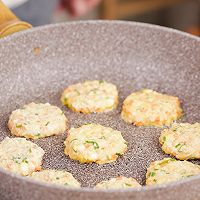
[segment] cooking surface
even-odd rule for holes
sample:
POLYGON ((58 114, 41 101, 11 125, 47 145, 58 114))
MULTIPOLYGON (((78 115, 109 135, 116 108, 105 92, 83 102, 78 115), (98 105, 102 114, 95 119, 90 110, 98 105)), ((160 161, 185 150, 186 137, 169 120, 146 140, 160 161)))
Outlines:
POLYGON ((36 140, 35 143, 39 144, 46 152, 44 159, 43 168, 64 169, 72 173, 82 184, 82 186, 93 186, 100 181, 121 175, 136 178, 141 184, 145 184, 145 179, 146 169, 151 162, 166 157, 163 153, 159 144, 158 138, 162 129, 153 127, 137 127, 128 124, 123 121, 120 116, 121 108, 123 100, 131 93, 140 89, 147 88, 171 95, 177 96, 181 99, 184 112, 184 117, 180 120, 183 122, 193 122, 200 121, 200 89, 199 85, 200 75, 199 65, 200 61, 199 53, 200 43, 192 37, 190 38, 176 32, 160 31, 154 30, 138 24, 126 23, 115 22, 112 27, 107 23, 100 25, 91 22, 80 25, 75 23, 68 28, 68 25, 61 25, 56 28, 53 27, 30 31, 26 36, 16 34, 16 36, 1 41, 0 46, 0 71, 1 75, 0 100, 0 141, 6 136, 11 136, 7 126, 8 117, 13 110, 31 102, 48 102, 61 108, 65 113, 70 123, 70 127, 77 127, 86 123, 99 123, 105 126, 109 126, 122 132, 124 139, 128 141, 128 151, 114 163, 102 165, 94 164, 80 164, 76 161, 71 160, 64 155, 64 141, 67 134, 36 140), (94 79, 104 80, 117 85, 119 92, 120 102, 117 110, 102 114, 90 114, 86 115, 72 112, 61 104, 60 99, 63 89, 69 85, 86 80, 96 80, 94 79))

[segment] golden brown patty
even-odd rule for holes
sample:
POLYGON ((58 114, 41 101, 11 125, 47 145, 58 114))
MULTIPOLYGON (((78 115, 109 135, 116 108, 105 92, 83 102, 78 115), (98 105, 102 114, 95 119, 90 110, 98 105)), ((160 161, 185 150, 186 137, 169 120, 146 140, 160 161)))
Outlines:
POLYGON ((66 131, 67 127, 67 120, 64 114, 58 107, 50 105, 49 103, 42 104, 42 103, 37 104, 35 103, 31 103, 29 104, 24 106, 23 108, 13 111, 9 119, 8 126, 12 134, 18 136, 22 136, 28 138, 34 139, 43 138, 48 136, 57 135, 66 131))
POLYGON ((136 181, 136 180, 132 178, 128 178, 121 176, 120 177, 114 178, 111 179, 107 181, 103 181, 99 183, 95 186, 95 188, 102 189, 117 189, 134 188, 138 188, 142 186, 136 181))
POLYGON ((69 187, 80 187, 80 183, 75 179, 71 173, 61 170, 43 170, 39 172, 35 172, 29 177, 31 177, 39 181, 45 182, 48 183, 63 185, 69 187))
POLYGON ((84 83, 80 83, 73 85, 72 85, 65 89, 62 95, 61 100, 63 104, 67 106, 72 110, 76 112, 89 113, 93 113, 109 111, 117 107, 118 101, 118 92, 116 86, 110 83, 104 82, 106 81, 100 81, 97 80, 93 81, 85 81, 84 83))
POLYGON ((191 124, 187 123, 183 123, 177 124, 179 123, 174 123, 171 127, 171 128, 163 130, 162 132, 159 140, 162 145, 162 150, 166 153, 176 157, 177 158, 181 160, 194 159, 200 159, 200 125, 199 123, 191 124))
POLYGON ((162 184, 176 181, 192 176, 199 174, 200 174, 200 166, 199 166, 187 161, 178 161, 174 159, 170 158, 165 158, 165 159, 153 162, 147 170, 146 179, 146 184, 149 185, 162 184))
POLYGON ((169 125, 175 120, 176 120, 181 116, 182 112, 179 99, 176 97, 163 94, 147 89, 145 89, 140 91, 132 93, 132 94, 127 97, 123 103, 123 106, 121 115, 124 120, 129 123, 132 123, 137 126, 147 126, 152 125, 156 126, 169 125))
POLYGON ((6 137, 0 144, 0 167, 11 172, 17 173, 24 176, 29 175, 33 172, 36 171, 41 170, 42 159, 44 154, 44 150, 37 145, 32 142, 28 141, 24 138, 10 138, 6 137))
POLYGON ((124 153, 127 149, 127 144, 125 140, 123 138, 120 132, 111 128, 102 126, 103 125, 95 124, 87 124, 89 125, 84 125, 78 128, 72 128, 69 130, 69 134, 65 142, 66 147, 65 150, 65 154, 70 156, 69 157, 74 160, 77 160, 82 163, 86 163, 95 162, 99 164, 102 164, 111 162, 115 161, 118 157, 124 154, 124 153))

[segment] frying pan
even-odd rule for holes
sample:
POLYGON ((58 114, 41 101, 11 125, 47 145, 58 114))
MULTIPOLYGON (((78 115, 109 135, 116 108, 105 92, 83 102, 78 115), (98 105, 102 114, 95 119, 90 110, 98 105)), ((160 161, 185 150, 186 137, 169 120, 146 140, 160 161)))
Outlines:
MULTIPOLYGON (((162 128, 148 127, 137 127, 125 123, 120 117, 122 103, 126 96, 132 92, 144 88, 149 88, 164 93, 177 96, 181 99, 185 115, 180 121, 193 123, 200 120, 200 89, 199 85, 200 75, 200 39, 196 37, 175 30, 142 23, 115 21, 84 21, 59 24, 30 29, 7 37, 0 40, 0 141, 7 136, 11 137, 7 124, 8 118, 12 110, 30 102, 48 102, 61 108, 69 119, 70 127, 77 127, 83 124, 91 122, 97 123, 117 129, 122 132, 123 136, 129 143, 127 152, 114 163, 102 165, 92 164, 81 164, 66 157, 63 152, 64 148, 63 142, 66 138, 67 132, 61 135, 33 141, 45 150, 43 168, 64 169, 72 173, 82 184, 83 188, 79 189, 70 189, 65 187, 36 182, 31 179, 12 174, 0 168, 0 199, 9 200, 42 200, 87 199, 98 200, 103 199, 116 200, 120 199, 169 200, 189 199, 195 200, 200 198, 200 176, 191 177, 181 181, 165 185, 146 187, 139 189, 111 190, 105 191, 90 188, 100 181, 121 175, 135 178, 144 186, 146 169, 152 161, 168 157, 161 150, 158 140, 162 128), (111 112, 99 114, 90 114, 86 115, 73 112, 61 105, 60 96, 64 88, 71 84, 92 79, 102 79, 117 85, 120 96, 120 103, 117 109, 111 112)), ((5 7, 0 13, 7 14, 5 7)), ((198 160, 194 162, 200 164, 198 160)))

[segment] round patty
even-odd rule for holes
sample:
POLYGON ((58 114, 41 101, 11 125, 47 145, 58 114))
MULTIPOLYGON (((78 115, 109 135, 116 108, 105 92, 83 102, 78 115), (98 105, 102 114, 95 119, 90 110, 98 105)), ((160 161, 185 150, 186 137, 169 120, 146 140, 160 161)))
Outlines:
POLYGON ((120 156, 124 154, 124 153, 127 149, 127 144, 125 140, 123 138, 120 132, 111 128, 102 126, 103 125, 95 124, 87 124, 89 125, 84 125, 78 128, 72 128, 69 130, 69 134, 65 142, 66 147, 65 150, 65 154, 70 156, 69 157, 74 160, 77 160, 82 163, 86 163, 95 162, 99 164, 109 163, 114 161, 120 156))
POLYGON ((102 189, 117 189, 134 188, 138 188, 142 186, 133 178, 128 178, 121 176, 119 176, 121 177, 113 178, 107 181, 103 181, 99 183, 95 186, 95 188, 102 189))
POLYGON ((177 124, 179 123, 175 123, 168 129, 163 130, 159 139, 159 140, 162 145, 162 150, 166 153, 176 157, 177 158, 181 160, 194 159, 200 159, 200 125, 199 123, 191 124, 187 123, 183 123, 177 124))
POLYGON ((12 134, 18 136, 22 136, 28 138, 34 139, 43 138, 48 136, 57 135, 66 131, 67 127, 67 120, 64 114, 58 107, 50 105, 49 103, 42 104, 42 103, 37 104, 35 103, 31 103, 29 104, 24 106, 23 108, 13 111, 9 119, 8 126, 12 134))
POLYGON ((24 176, 30 175, 32 172, 41 170, 42 159, 44 154, 44 150, 37 145, 32 142, 28 141, 24 138, 10 138, 6 137, 0 144, 0 167, 11 172, 12 172, 23 175, 24 176))
POLYGON ((53 184, 58 184, 63 185, 69 187, 80 187, 80 183, 75 179, 71 173, 61 170, 43 170, 39 172, 35 172, 29 177, 31 177, 39 181, 40 181, 53 184))
POLYGON ((68 107, 72 110, 76 112, 81 112, 86 114, 89 113, 93 113, 109 111, 117 107, 118 103, 118 92, 116 86, 110 83, 104 82, 106 81, 100 81, 97 80, 93 81, 85 81, 84 83, 80 83, 73 85, 72 85, 65 89, 62 95, 61 99, 62 103, 68 107))
POLYGON ((146 179, 146 185, 149 185, 162 184, 177 181, 185 178, 199 174, 200 174, 200 166, 199 166, 187 161, 178 161, 174 159, 170 158, 165 158, 165 159, 153 162, 147 170, 146 179))
POLYGON ((180 102, 178 98, 176 97, 163 94, 147 89, 146 89, 133 93, 127 97, 123 103, 123 106, 121 116, 126 122, 131 123, 132 123, 137 126, 149 126, 153 125, 155 126, 170 125, 173 121, 178 119, 181 115, 182 114, 182 110, 180 106, 180 102))

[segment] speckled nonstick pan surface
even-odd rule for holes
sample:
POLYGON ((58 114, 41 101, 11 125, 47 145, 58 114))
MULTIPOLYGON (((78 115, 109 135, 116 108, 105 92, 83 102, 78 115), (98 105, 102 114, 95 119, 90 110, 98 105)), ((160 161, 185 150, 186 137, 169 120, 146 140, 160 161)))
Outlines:
MULTIPOLYGON (((114 163, 102 165, 94 164, 81 164, 66 157, 63 152, 64 148, 63 142, 66 137, 67 132, 60 136, 46 138, 34 141, 46 151, 44 159, 43 168, 65 169, 70 172, 81 182, 84 187, 93 187, 97 182, 120 175, 135 177, 141 184, 145 184, 145 177, 146 169, 151 162, 166 157, 162 152, 158 142, 158 138, 162 129, 151 127, 137 127, 125 123, 120 117, 121 106, 124 98, 132 92, 144 88, 149 88, 161 92, 177 96, 181 99, 185 115, 182 119, 183 122, 193 122, 200 121, 200 89, 199 85, 200 75, 200 39, 174 30, 145 24, 126 22, 91 21, 87 22, 75 22, 32 29, 0 40, 0 141, 6 136, 11 136, 7 126, 8 117, 13 110, 31 102, 48 102, 61 108, 69 119, 70 127, 76 127, 86 123, 94 122, 120 130, 125 138, 129 143, 127 153, 114 163), (102 79, 116 84, 119 90, 120 102, 117 110, 104 114, 95 114, 87 115, 74 113, 61 105, 60 98, 63 89, 71 84, 89 79, 102 79)), ((157 187, 144 187, 140 190, 135 189, 110 191, 105 192, 86 188, 80 189, 69 189, 52 185, 40 184, 26 178, 19 177, 0 170, 0 199, 11 200, 32 200, 97 199, 145 199, 152 200, 187 199, 194 200, 200 198, 200 176, 189 178, 184 181, 157 187)))

